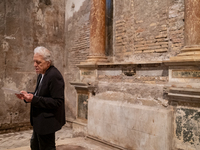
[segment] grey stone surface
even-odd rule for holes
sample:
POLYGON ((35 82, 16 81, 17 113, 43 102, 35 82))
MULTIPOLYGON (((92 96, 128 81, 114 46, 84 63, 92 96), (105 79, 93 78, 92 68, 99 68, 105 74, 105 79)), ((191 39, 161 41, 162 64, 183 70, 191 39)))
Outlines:
POLYGON ((129 149, 146 150, 171 150, 172 139, 171 134, 173 132, 172 127, 172 110, 168 109, 145 106, 119 101, 115 101, 100 99, 99 100, 97 95, 97 97, 93 97, 89 99, 88 111, 88 134, 95 137, 105 140, 109 142, 129 149))
MULTIPOLYGON (((73 131, 72 129, 67 127, 68 126, 64 126, 60 131, 56 132, 56 144, 57 150, 117 150, 114 148, 109 146, 83 137, 79 137, 73 138, 73 131)), ((6 134, 0 134, 0 149, 3 150, 9 149, 10 150, 30 150, 29 143, 30 138, 32 133, 32 129, 28 131, 18 132, 6 134)))
POLYGON ((105 99, 109 99, 110 98, 109 96, 113 97, 114 96, 117 101, 127 101, 135 103, 135 101, 140 102, 138 103, 143 103, 147 102, 146 106, 147 105, 158 105, 159 103, 158 99, 159 100, 163 101, 163 93, 164 93, 163 89, 164 85, 162 84, 156 84, 140 83, 122 82, 105 82, 99 81, 98 88, 99 97, 105 97, 105 99), (119 99, 118 96, 121 96, 125 98, 122 99, 119 99), (115 91, 119 95, 117 96, 115 95, 114 95, 115 91), (109 94, 110 93, 105 94, 106 92, 107 91, 111 93, 109 94), (104 94, 102 94, 103 92, 104 94), (113 92, 113 95, 112 93, 113 92), (122 94, 123 93, 125 94, 122 94))
MULTIPOLYGON (((21 147, 29 147, 30 143, 30 139, 32 134, 32 130, 29 130, 25 131, 15 132, 4 134, 0 134, 0 148, 1 150, 8 149, 13 149, 21 147)), ((68 138, 72 138, 73 136, 73 132, 69 127, 65 126, 62 129, 57 132, 56 133, 56 143, 61 140, 64 140, 68 138)))

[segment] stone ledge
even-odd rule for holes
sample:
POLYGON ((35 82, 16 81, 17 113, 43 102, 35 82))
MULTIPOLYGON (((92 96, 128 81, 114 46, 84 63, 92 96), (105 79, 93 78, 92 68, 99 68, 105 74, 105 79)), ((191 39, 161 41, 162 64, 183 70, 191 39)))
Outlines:
POLYGON ((164 60, 163 63, 167 66, 179 66, 194 65, 195 66, 200 65, 200 59, 198 58, 193 58, 187 59, 189 58, 180 57, 180 59, 168 60, 164 60))
POLYGON ((180 57, 179 60, 176 56, 177 59, 168 60, 147 62, 125 62, 119 63, 121 62, 117 63, 99 63, 101 62, 86 64, 77 64, 76 66, 80 68, 96 68, 102 66, 125 66, 130 65, 134 66, 141 65, 159 65, 163 64, 167 66, 171 66, 172 64, 172 66, 177 65, 177 66, 194 65, 200 65, 200 58, 198 57, 189 57, 191 58, 185 57, 180 57))
POLYGON ((25 122, 23 123, 15 123, 7 124, 9 123, 5 124, 1 124, 0 127, 0 134, 4 133, 15 132, 27 130, 32 129, 32 127, 30 123, 29 122, 25 122))
POLYGON ((114 63, 99 63, 101 62, 86 64, 77 64, 76 66, 80 68, 91 68, 96 69, 100 67, 108 66, 108 67, 125 66, 133 66, 135 67, 139 65, 154 66, 164 65, 167 66, 185 66, 189 65, 196 66, 200 65, 200 58, 198 57, 189 57, 191 58, 185 57, 174 57, 177 59, 165 60, 161 61, 143 62, 130 62, 114 63))
POLYGON ((182 102, 195 103, 200 103, 200 90, 198 89, 181 88, 180 88, 170 88, 169 91, 168 95, 170 99, 170 101, 182 102))
POLYGON ((82 68, 86 67, 89 68, 87 67, 92 68, 97 68, 99 66, 119 66, 134 65, 141 65, 139 64, 143 65, 146 64, 146 65, 150 64, 148 65, 157 64, 161 64, 164 62, 160 61, 156 61, 154 62, 129 62, 115 63, 102 63, 98 62, 100 63, 96 62, 98 63, 84 64, 77 64, 77 67, 82 68))

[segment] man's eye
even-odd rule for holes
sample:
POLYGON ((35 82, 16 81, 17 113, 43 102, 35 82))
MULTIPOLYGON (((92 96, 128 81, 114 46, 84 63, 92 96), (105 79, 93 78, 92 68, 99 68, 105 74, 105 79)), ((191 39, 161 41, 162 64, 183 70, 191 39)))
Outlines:
POLYGON ((42 62, 38 61, 33 61, 37 64, 40 64, 42 62))

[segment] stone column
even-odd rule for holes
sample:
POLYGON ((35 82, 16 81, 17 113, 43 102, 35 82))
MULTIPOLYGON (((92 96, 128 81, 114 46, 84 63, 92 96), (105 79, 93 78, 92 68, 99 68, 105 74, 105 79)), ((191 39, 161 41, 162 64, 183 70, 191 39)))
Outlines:
POLYGON ((106 6, 106 0, 92 0, 90 15, 90 50, 88 58, 86 62, 96 63, 97 62, 107 62, 107 59, 105 55, 105 39, 106 37, 105 32, 106 26, 105 22, 106 6))
POLYGON ((185 0, 185 47, 182 49, 180 54, 178 55, 186 58, 191 59, 195 58, 196 59, 200 59, 200 0, 185 0))
POLYGON ((188 46, 195 46, 200 45, 200 0, 185 0, 185 45, 188 46))

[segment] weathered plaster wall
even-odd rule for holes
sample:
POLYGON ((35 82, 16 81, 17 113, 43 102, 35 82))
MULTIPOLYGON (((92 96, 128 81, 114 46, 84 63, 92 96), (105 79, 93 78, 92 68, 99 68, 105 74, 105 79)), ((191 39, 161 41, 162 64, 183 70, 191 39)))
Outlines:
MULTIPOLYGON (((145 62, 149 63, 153 61, 162 61, 178 54, 184 45, 184 0, 135 0, 122 0, 124 1, 113 0, 113 7, 114 11, 113 20, 113 48, 112 52, 106 53, 110 58, 109 54, 110 54, 114 63, 119 62, 145 62)), ((128 65, 123 68, 123 65, 103 66, 97 67, 97 77, 87 75, 80 77, 79 69, 76 65, 86 60, 89 53, 90 44, 89 35, 90 30, 89 28, 90 0, 80 1, 67 1, 66 8, 66 24, 65 28, 66 38, 66 64, 65 77, 68 82, 80 82, 80 78, 89 83, 91 79, 96 78, 96 82, 94 83, 97 87, 96 92, 98 95, 107 91, 115 92, 118 94, 123 93, 132 95, 127 100, 121 99, 122 102, 127 101, 135 105, 141 105, 150 107, 161 108, 164 110, 168 110, 168 98, 166 95, 165 86, 168 82, 168 67, 164 65, 138 65, 134 66, 128 65), (136 75, 127 75, 123 72, 133 72, 136 68, 136 75)), ((67 96, 68 118, 74 119, 77 113, 76 106, 77 95, 74 87, 67 84, 67 96)), ((95 120, 96 116, 91 116, 95 120)), ((117 96, 112 99, 116 100, 117 96)), ((169 129, 166 134, 170 133, 169 129)), ((88 128, 89 132, 93 132, 88 128)))
MULTIPOLYGON (((77 113, 76 106, 77 94, 75 88, 68 83, 71 82, 80 82, 80 73, 77 64, 86 60, 89 53, 90 43, 89 39, 90 31, 90 10, 91 0, 42 0, 20 1, 2 0, 0 3, 0 43, 1 41, 0 65, 2 68, 0 71, 0 88, 7 87, 19 90, 24 89, 30 91, 34 89, 36 77, 31 61, 33 56, 33 49, 39 45, 43 45, 52 50, 55 57, 55 65, 64 75, 66 83, 66 112, 67 120, 71 120, 75 119, 77 113)), ((149 63, 153 61, 165 60, 178 54, 184 45, 184 0, 113 0, 114 5, 113 28, 113 52, 106 50, 107 55, 113 55, 113 62, 144 62, 149 63)), ((110 66, 98 66, 96 80, 94 84, 98 87, 95 91, 101 100, 109 99, 111 102, 105 103, 105 107, 111 106, 123 112, 126 105, 118 105, 120 100, 123 104, 127 102, 131 104, 129 107, 133 112, 139 108, 141 112, 147 113, 145 110, 151 110, 152 114, 149 116, 153 119, 156 115, 160 115, 169 109, 165 88, 168 83, 168 67, 160 63, 152 65, 149 64, 127 65, 122 64, 110 66), (106 95, 106 90, 114 94, 112 96, 106 95), (163 109, 154 114, 154 109, 163 109), (123 96, 120 97, 121 92, 123 96)), ((199 134, 198 130, 199 118, 199 108, 178 106, 174 112, 174 122, 167 121, 168 125, 166 128, 170 127, 171 123, 174 125, 174 135, 172 131, 170 135, 174 137, 172 145, 174 149, 179 149, 188 150, 199 149, 199 134)), ((0 89, 0 129, 12 127, 22 128, 25 122, 29 122, 29 106, 20 101, 13 96, 0 89)), ((98 121, 96 115, 90 116, 95 120, 89 120, 92 126, 89 132, 98 136, 99 130, 95 131, 94 126, 92 121, 98 121)), ((100 108, 99 115, 104 108, 104 101, 102 107, 97 106, 99 101, 95 101, 94 105, 100 108)), ((99 134, 108 130, 106 126, 97 126, 97 128, 104 131, 99 134)), ((84 77, 87 82, 91 80, 91 76, 84 77)), ((144 132, 148 133, 151 128, 145 128, 144 132)), ((111 127, 114 120, 110 119, 109 122, 111 127)), ((173 130, 168 130, 162 134, 167 134, 173 130)), ((98 111, 91 109, 90 114, 98 111)), ((129 115, 122 117, 133 117, 135 116, 129 115)), ((128 130, 122 127, 118 130, 128 130)), ((164 129, 158 127, 158 132, 164 129)), ((137 138, 143 138, 140 133, 137 138)), ((143 143, 136 141, 136 145, 143 143)), ((120 144, 126 147, 131 147, 126 145, 120 144)), ((125 126, 122 121, 121 126, 125 126)), ((114 114, 109 108, 110 113, 114 114)), ((137 121, 138 118, 132 118, 137 121)), ((168 139, 168 143, 172 139, 168 139)), ((116 143, 119 144, 119 139, 116 143)), ((139 125, 138 130, 141 129, 139 125)), ((116 138, 115 136, 110 138, 116 138)))
POLYGON ((77 112, 76 109, 76 91, 73 86, 70 85, 69 82, 74 82, 78 81, 80 76, 79 73, 79 69, 76 65, 83 61, 87 59, 87 55, 89 54, 89 32, 90 34, 89 25, 90 4, 90 0, 78 0, 76 1, 72 0, 68 0, 66 4, 66 12, 65 31, 66 39, 65 54, 66 62, 65 60, 66 65, 65 76, 66 82, 67 80, 66 87, 67 91, 66 92, 67 102, 66 100, 67 108, 67 119, 70 120, 76 119, 75 118, 77 112))
POLYGON ((33 0, 29 1, 21 0, 14 1, 6 0, 0 0, 0 41, 1 45, 0 50, 0 67, 1 65, 0 74, 0 130, 6 131, 11 129, 8 128, 13 128, 14 130, 18 130, 22 129, 26 122, 29 122, 29 104, 25 104, 24 102, 19 100, 12 94, 6 93, 1 87, 13 88, 11 89, 33 91, 35 87, 36 77, 32 61, 33 53, 33 49, 37 46, 43 45, 52 50, 53 54, 55 58, 55 65, 63 74, 63 65, 64 39, 64 33, 63 35, 64 27, 65 11, 64 7, 65 1, 63 0, 33 0))
POLYGON ((134 96, 134 100, 144 100, 148 101, 153 104, 154 103, 153 101, 163 104, 164 103, 166 103, 165 88, 164 89, 165 86, 168 82, 168 67, 161 64, 145 64, 133 65, 129 64, 125 65, 102 66, 104 65, 100 66, 99 65, 97 78, 98 80, 98 86, 97 93, 100 93, 108 91, 112 91, 128 93, 134 96))
MULTIPOLYGON (((166 65, 150 65, 145 64, 141 65, 127 65, 123 64, 123 65, 104 66, 104 65, 99 66, 98 71, 98 81, 96 93, 97 95, 89 99, 89 117, 88 121, 89 126, 88 131, 89 134, 116 144, 120 144, 125 146, 126 141, 119 140, 119 135, 115 131, 121 132, 122 128, 118 127, 115 121, 119 117, 111 110, 115 107, 115 112, 118 113, 119 109, 123 109, 125 102, 133 109, 131 106, 136 107, 140 113, 141 106, 146 106, 144 112, 149 110, 146 108, 153 108, 159 115, 161 110, 169 110, 172 106, 168 104, 168 100, 173 100, 168 95, 168 89, 170 86, 178 90, 177 92, 178 96, 173 98, 175 102, 173 105, 174 109, 169 117, 171 117, 171 130, 164 130, 167 132, 162 135, 170 134, 170 138, 169 142, 172 146, 172 150, 198 150, 200 141, 199 139, 200 135, 199 130, 199 111, 200 104, 195 102, 199 101, 198 94, 199 96, 199 78, 196 77, 192 78, 188 70, 198 70, 197 66, 182 66, 168 68, 166 65), (172 76, 172 68, 175 70, 179 69, 180 73, 184 69, 188 71, 184 78, 172 76), (108 119, 108 122, 102 121, 107 115, 111 115, 113 119, 108 119), (104 114, 97 113, 99 110, 108 112, 104 114), (181 91, 181 87, 184 86, 186 91, 181 91), (109 131, 112 136, 107 135, 108 131, 109 131), (108 128, 113 128, 112 133, 108 128), (177 100, 182 102, 177 104, 177 100), (92 127, 95 123, 97 127, 92 127), (106 105, 115 105, 109 107, 106 105), (105 100, 105 102, 99 101, 101 100, 105 100), (102 119, 95 119, 100 118, 102 119)), ((134 148, 140 145, 139 149, 143 146, 139 144, 145 138, 141 138, 141 140, 132 139, 138 144, 132 145, 134 148)), ((128 115, 122 117, 126 118, 127 123, 129 117, 134 116, 133 112, 128 115)), ((123 132, 120 134, 124 136, 129 129, 125 129, 126 127, 124 125, 123 132)), ((143 130, 143 134, 148 133, 148 127, 143 130)), ((146 142, 152 138, 150 137, 143 141, 146 142)), ((159 130, 160 126, 158 124, 157 129, 159 130)), ((131 126, 136 126, 133 122, 131 126)), ((137 133, 137 137, 142 137, 138 134, 137 133)), ((124 120, 123 121, 118 124, 123 124, 124 120)), ((142 115, 137 117, 143 118, 142 115)), ((151 114, 148 118, 152 118, 151 114)), ((123 110, 119 111, 123 113, 123 110)), ((137 131, 140 131, 139 127, 137 131)))
MULTIPOLYGON (((170 0, 147 0, 125 0, 121 1, 113 0, 113 7, 114 11, 113 20, 113 48, 112 52, 105 50, 109 58, 109 54, 113 56, 113 62, 146 62, 170 59, 169 58, 178 54, 184 45, 184 0, 176 0, 178 1, 170 0)), ((66 60, 68 68, 67 71, 68 77, 71 80, 75 81, 79 79, 78 68, 75 66, 86 59, 89 52, 90 43, 89 42, 89 34, 90 30, 89 28, 90 0, 74 1, 68 0, 66 4, 66 32, 65 30, 67 36, 66 41, 66 47, 68 54, 66 54, 66 60)))
MULTIPOLYGON (((153 61, 160 61, 168 59, 173 56, 176 56, 184 46, 184 0, 171 1, 165 0, 164 1, 158 0, 126 0, 120 1, 114 0, 114 26, 113 30, 114 34, 114 46, 112 54, 114 57, 114 62, 144 62, 149 63, 153 61)), ((118 132, 111 132, 111 136, 106 134, 109 128, 118 129, 116 126, 109 122, 107 126, 97 119, 99 113, 96 112, 105 108, 111 103, 117 108, 115 100, 119 99, 118 94, 124 92, 124 97, 120 97, 120 101, 126 101, 133 104, 138 109, 137 105, 159 108, 166 110, 170 107, 168 103, 167 91, 165 91, 169 81, 168 67, 164 65, 159 66, 143 65, 137 65, 136 70, 136 75, 125 75, 123 70, 132 72, 135 69, 131 65, 127 67, 123 68, 122 65, 104 66, 97 67, 97 78, 96 82, 97 88, 96 93, 98 96, 107 91, 116 92, 112 98, 110 103, 102 102, 103 106, 100 108, 99 102, 97 97, 92 98, 94 101, 97 111, 89 108, 89 112, 92 114, 88 121, 91 126, 88 128, 88 132, 95 136, 111 142, 119 144, 119 139, 114 139, 121 137, 114 134, 118 132), (125 96, 130 94, 131 96, 125 100, 124 99, 125 96), (98 115, 96 117, 94 113, 98 115)), ((163 134, 170 134, 173 138, 169 139, 169 143, 173 144, 173 149, 182 149, 186 150, 193 149, 199 149, 198 145, 199 143, 198 136, 199 138, 198 129, 198 115, 187 117, 184 106, 179 106, 176 112, 174 110, 174 122, 171 122, 175 131, 173 135, 173 129, 163 134)), ((198 109, 191 107, 187 108, 187 112, 193 112, 193 115, 198 113, 198 109)), ((92 76, 85 77, 81 77, 84 81, 89 82, 92 76)), ((78 70, 70 70, 77 73, 77 78, 72 80, 78 81, 79 77, 78 70)), ((109 96, 105 94, 105 95, 100 98, 106 100, 109 96)), ((112 111, 107 108, 105 111, 112 111)), ((124 117, 132 117, 128 115, 124 117)), ((114 120, 110 119, 111 123, 114 120)), ((147 129, 144 133, 147 133, 147 129)))
MULTIPOLYGON (((183 32, 184 26, 184 0, 180 0, 176 1, 172 0, 168 1, 168 0, 161 1, 153 0, 139 0, 126 0, 120 1, 114 0, 113 3, 114 14, 113 19, 113 38, 114 42, 113 47, 113 52, 109 52, 113 57, 114 62, 148 62, 164 60, 168 59, 172 56, 177 55, 180 51, 184 44, 184 36, 183 32)), ((76 65, 86 60, 89 53, 90 44, 89 41, 89 17, 90 5, 91 1, 86 0, 77 2, 75 1, 68 1, 67 3, 66 16, 70 16, 66 20, 66 57, 67 58, 66 63, 67 68, 66 72, 66 76, 69 81, 78 81, 80 77, 79 70, 76 65), (81 7, 79 10, 77 8, 81 7), (82 6, 80 7, 80 3, 82 6)), ((153 83, 155 79, 150 79, 150 76, 149 79, 144 79, 145 83, 153 83)), ((138 82, 135 79, 131 82, 138 82)), ((138 80, 143 80, 144 76, 138 80)), ((162 77, 161 80, 165 80, 162 77)), ((152 71, 148 73, 155 72, 152 71)))
POLYGON ((200 135, 199 130, 200 118, 199 116, 200 112, 199 108, 190 107, 184 106, 180 106, 176 108, 175 115, 175 131, 174 129, 175 135, 175 147, 180 150, 196 150, 200 149, 200 144, 199 146, 200 140, 200 135))
POLYGON ((170 66, 169 71, 169 84, 172 87, 170 91, 169 96, 170 101, 172 101, 172 105, 174 105, 174 119, 173 123, 174 127, 174 141, 173 145, 175 150, 196 150, 200 149, 200 145, 199 147, 200 142, 199 121, 200 118, 199 113, 200 109, 199 98, 197 98, 199 95, 199 79, 200 79, 195 73, 195 72, 199 73, 199 66, 197 65, 178 66, 174 65, 176 66, 170 66))
POLYGON ((66 16, 66 20, 73 16, 75 12, 79 11, 80 8, 83 4, 84 0, 67 0, 66 3, 65 7, 66 6, 65 8, 66 12, 65 10, 66 16))

